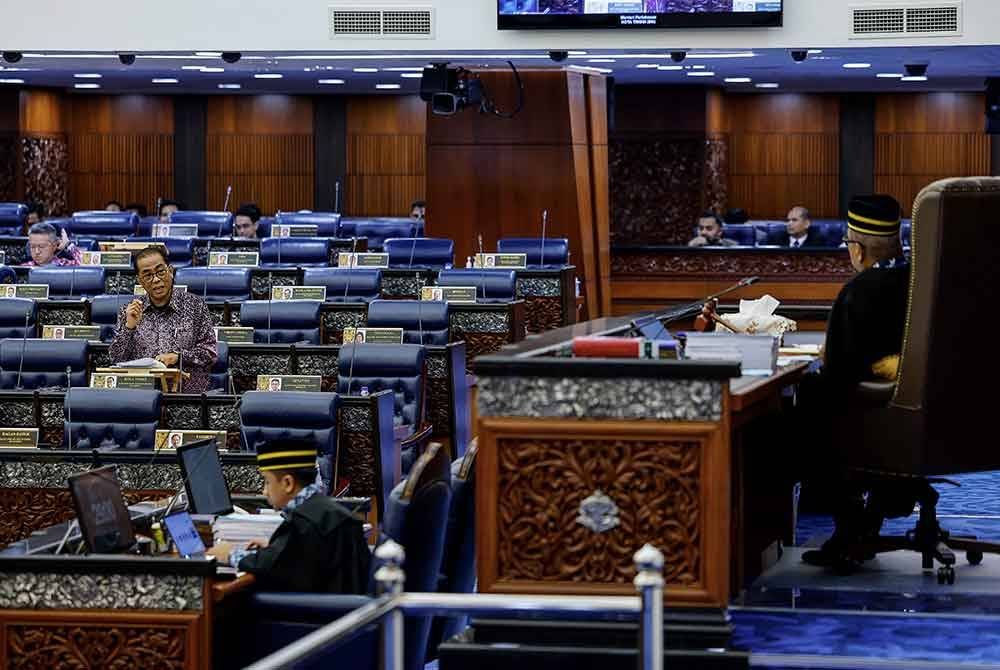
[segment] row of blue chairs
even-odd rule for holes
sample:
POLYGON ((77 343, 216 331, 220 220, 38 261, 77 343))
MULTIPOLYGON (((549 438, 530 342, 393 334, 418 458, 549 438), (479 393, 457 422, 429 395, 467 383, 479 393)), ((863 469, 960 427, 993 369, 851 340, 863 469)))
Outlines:
MULTIPOLYGON (((780 221, 755 221, 744 224, 724 224, 724 237, 734 240, 741 246, 779 246, 787 243, 787 225, 780 221)), ((824 247, 833 248, 840 247, 847 228, 846 220, 821 220, 812 220, 809 231, 810 237, 815 236, 819 239, 824 247)), ((902 222, 901 232, 903 245, 907 247, 910 245, 911 221, 907 219, 902 222)))

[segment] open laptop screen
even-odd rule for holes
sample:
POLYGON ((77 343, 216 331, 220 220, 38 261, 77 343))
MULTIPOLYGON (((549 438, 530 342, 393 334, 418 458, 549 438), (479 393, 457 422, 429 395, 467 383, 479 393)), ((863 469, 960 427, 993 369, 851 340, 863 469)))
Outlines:
POLYGON ((205 546, 193 523, 190 514, 186 512, 178 512, 165 517, 164 523, 168 532, 176 545, 179 555, 185 558, 205 555, 205 546))
POLYGON ((179 447, 177 451, 187 494, 189 511, 198 514, 219 515, 228 514, 234 511, 228 486, 225 480, 215 438, 198 441, 179 447))
POLYGON ((68 477, 69 487, 73 498, 82 535, 89 552, 98 554, 123 552, 131 547, 136 541, 129 513, 122 496, 114 464, 68 477))

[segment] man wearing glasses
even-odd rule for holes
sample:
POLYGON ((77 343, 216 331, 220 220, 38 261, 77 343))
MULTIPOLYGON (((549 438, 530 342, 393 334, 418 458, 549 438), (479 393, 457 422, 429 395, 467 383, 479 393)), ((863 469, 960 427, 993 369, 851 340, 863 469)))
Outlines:
POLYGON ((120 312, 115 336, 109 351, 112 362, 116 363, 143 358, 153 358, 172 368, 183 366, 183 371, 190 374, 190 378, 182 382, 185 393, 201 393, 208 389, 211 369, 217 358, 217 341, 211 316, 205 302, 194 294, 174 289, 174 270, 168 263, 165 250, 158 246, 144 249, 136 254, 135 259, 138 280, 147 294, 132 301, 120 312))

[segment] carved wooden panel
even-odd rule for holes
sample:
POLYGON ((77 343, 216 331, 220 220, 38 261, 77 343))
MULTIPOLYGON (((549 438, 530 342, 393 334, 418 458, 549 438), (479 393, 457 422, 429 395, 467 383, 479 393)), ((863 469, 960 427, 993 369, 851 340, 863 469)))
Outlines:
POLYGON ((728 275, 738 278, 754 275, 764 278, 775 278, 788 280, 790 276, 802 281, 831 281, 842 280, 855 274, 845 250, 835 250, 821 254, 785 252, 770 253, 729 251, 716 252, 689 251, 679 250, 637 254, 616 254, 612 256, 612 273, 616 275, 665 275, 678 279, 721 279, 728 275))
POLYGON ((724 212, 727 208, 729 193, 728 176, 729 164, 729 151, 728 140, 723 134, 706 139, 704 167, 704 183, 705 201, 703 209, 710 209, 717 212, 724 212))
POLYGON ((187 652, 186 627, 159 627, 115 625, 72 625, 34 623, 6 626, 6 666, 23 670, 50 670, 54 668, 65 668, 77 670, 101 669, 110 670, 130 670, 136 668, 156 668, 160 670, 180 670, 185 667, 185 659, 187 652))
POLYGON ((560 297, 536 296, 525 296, 525 325, 528 333, 540 333, 563 326, 562 302, 560 297))
POLYGON ((47 214, 51 216, 60 216, 68 213, 68 196, 69 168, 68 145, 64 135, 56 136, 28 136, 22 138, 22 161, 24 176, 24 196, 26 201, 38 202, 44 205, 47 214))
POLYGON ((687 585, 701 581, 701 442, 693 439, 607 440, 582 437, 568 438, 498 438, 496 445, 498 457, 498 577, 503 580, 617 583, 629 583, 634 576, 632 557, 636 549, 648 541, 665 553, 665 575, 669 583, 687 585), (578 522, 582 501, 598 491, 610 497, 619 510, 619 526, 602 533, 594 532, 578 522))
POLYGON ((17 153, 17 137, 15 133, 6 133, 0 132, 0 201, 14 201, 16 197, 17 153))
POLYGON ((498 352, 503 345, 509 343, 511 337, 506 333, 465 332, 460 330, 452 330, 452 341, 464 341, 466 346, 466 366, 470 373, 472 372, 471 362, 478 356, 486 355, 498 352))

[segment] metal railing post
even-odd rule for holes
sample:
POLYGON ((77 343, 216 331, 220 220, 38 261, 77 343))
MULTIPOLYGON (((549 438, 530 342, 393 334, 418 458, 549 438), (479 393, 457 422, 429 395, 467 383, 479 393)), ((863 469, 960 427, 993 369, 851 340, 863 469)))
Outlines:
POLYGON ((664 559, 662 553, 650 544, 646 544, 634 554, 633 558, 637 573, 633 583, 640 594, 641 601, 640 630, 640 669, 645 670, 663 670, 663 592, 664 580, 662 574, 664 559))
MULTIPOLYGON (((397 596, 403 592, 405 576, 402 566, 405 559, 405 553, 402 546, 391 540, 387 540, 375 550, 375 559, 384 563, 376 570, 375 578, 379 595, 397 596)), ((404 613, 397 607, 385 616, 381 625, 382 670, 403 670, 403 629, 404 613)))

